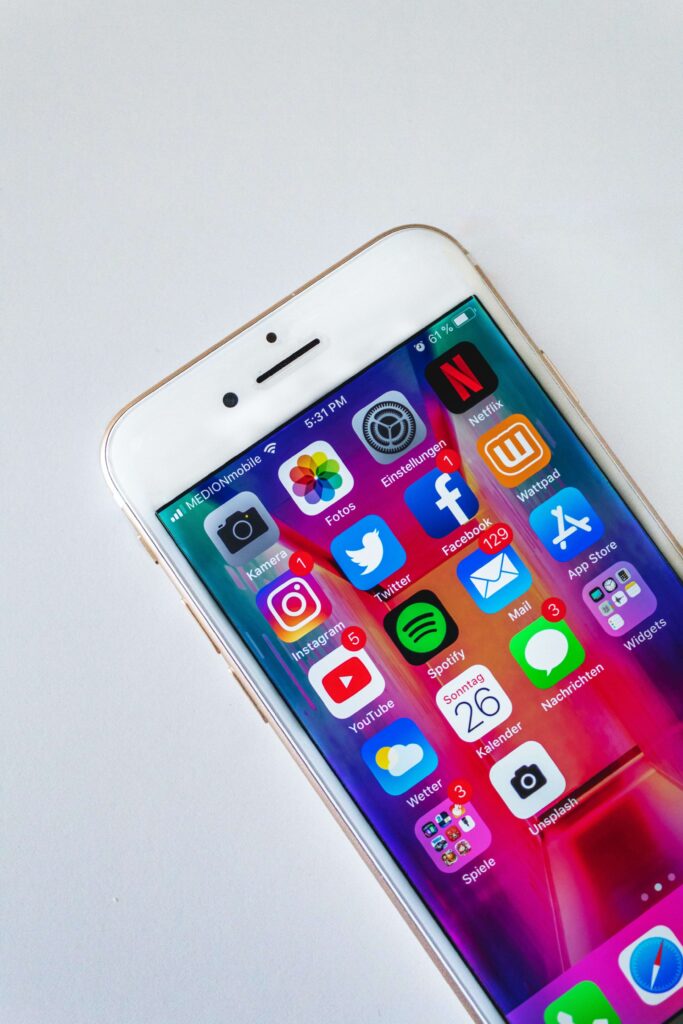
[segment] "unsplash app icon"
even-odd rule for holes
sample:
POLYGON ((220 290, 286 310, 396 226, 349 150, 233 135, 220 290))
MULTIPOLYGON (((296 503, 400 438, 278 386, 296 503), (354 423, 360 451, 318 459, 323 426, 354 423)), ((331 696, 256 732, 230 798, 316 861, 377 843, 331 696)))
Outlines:
POLYGON ((437 596, 428 589, 417 592, 388 613, 384 620, 384 628, 405 659, 411 664, 418 665, 423 664, 436 654, 454 642, 458 636, 458 627, 437 596))

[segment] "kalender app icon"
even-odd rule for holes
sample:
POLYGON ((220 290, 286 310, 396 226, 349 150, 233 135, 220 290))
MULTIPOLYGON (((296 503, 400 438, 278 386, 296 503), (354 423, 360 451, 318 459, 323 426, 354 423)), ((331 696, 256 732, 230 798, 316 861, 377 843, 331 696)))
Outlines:
POLYGON ((425 371, 426 380, 449 411, 456 413, 466 412, 494 392, 498 385, 498 377, 479 350, 470 342, 465 341, 455 346, 429 364, 425 371))
POLYGON ((581 666, 585 659, 585 651, 576 636, 564 620, 551 622, 543 618, 538 618, 512 637, 509 646, 512 655, 534 686, 541 689, 549 688, 562 680, 581 666))
POLYGON ((457 577, 480 609, 486 613, 495 613, 517 599, 528 590, 532 583, 532 577, 527 567, 511 546, 507 546, 503 552, 492 556, 480 550, 475 551, 460 562, 457 568, 457 577))
POLYGON ((598 985, 591 981, 585 980, 575 985, 546 1007, 543 1018, 544 1024, 621 1024, 621 1019, 598 985))
POLYGON ((411 719, 403 718, 395 721, 382 729, 373 737, 364 743, 361 749, 362 758, 385 792, 391 795, 400 795, 416 785, 435 770, 438 764, 437 754, 418 727, 411 719))
POLYGON ((631 630, 655 612, 657 605, 656 597, 633 564, 621 560, 604 570, 585 585, 582 591, 583 602, 607 634, 618 637, 631 630))
POLYGON ((300 510, 306 515, 313 516, 325 511, 350 492, 354 482, 352 475, 332 446, 323 440, 311 443, 281 464, 278 471, 279 479, 300 510))
POLYGON ((331 714, 338 719, 345 719, 351 716, 381 695, 385 687, 385 680, 378 667, 363 648, 353 653, 343 647, 339 647, 311 666, 308 672, 308 678, 311 685, 331 714))
POLYGON ((676 935, 668 926, 658 925, 647 931, 630 944, 619 954, 618 961, 620 968, 642 1001, 650 1005, 659 1005, 683 988, 683 947, 676 935))
POLYGON ((393 609, 384 617, 384 628, 403 656, 410 664, 417 665, 423 664, 440 651, 454 643, 458 635, 458 627, 437 596, 429 590, 423 590, 416 593, 393 609))
POLYGON ((404 493, 405 501, 413 514, 428 535, 435 538, 443 537, 469 522, 479 510, 478 499, 459 472, 446 473, 437 469, 429 472, 408 487, 404 493))
POLYGON ((514 816, 520 819, 528 819, 559 798, 566 788, 566 781, 560 770, 542 745, 536 741, 527 741, 506 755, 491 768, 489 776, 491 783, 514 816))
POLYGON ((258 497, 253 492, 244 492, 226 501, 207 515, 203 523, 205 531, 227 564, 234 566, 244 565, 276 542, 279 536, 278 527, 258 497))
POLYGON ((300 577, 287 571, 257 593, 256 602, 259 609, 271 626, 280 640, 289 643, 296 642, 303 636, 321 625, 329 616, 332 610, 329 600, 312 575, 300 577))
POLYGON ((425 439, 427 431, 424 423, 405 396, 400 392, 392 390, 381 395, 371 403, 355 413, 352 419, 352 427, 365 446, 376 461, 382 463, 389 463, 400 457, 418 445, 425 439))
POLYGON ((555 496, 547 500, 531 512, 530 525, 554 559, 561 562, 569 561, 600 538, 604 532, 604 525, 582 493, 576 487, 565 487, 555 496))
POLYGON ((443 685, 436 693, 436 705, 460 739, 469 742, 477 741, 508 718, 512 711, 512 704, 507 694, 488 668, 482 665, 474 665, 443 685))
POLYGON ((552 457, 549 447, 527 417, 521 414, 516 414, 507 418, 482 435, 477 442, 478 452, 499 483, 508 488, 513 488, 545 467, 552 457))
POLYGON ((403 566, 406 561, 406 552, 385 521, 377 515, 368 515, 335 537, 331 544, 332 555, 343 573, 357 589, 368 590, 376 586, 403 566))

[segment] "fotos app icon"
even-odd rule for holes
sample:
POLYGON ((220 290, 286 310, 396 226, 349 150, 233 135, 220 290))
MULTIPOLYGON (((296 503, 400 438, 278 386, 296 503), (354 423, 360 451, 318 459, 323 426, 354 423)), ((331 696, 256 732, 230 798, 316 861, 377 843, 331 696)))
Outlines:
POLYGON ((307 516, 319 515, 350 492, 354 482, 353 477, 333 447, 324 441, 319 441, 310 444, 281 464, 278 471, 279 479, 300 510, 307 516))

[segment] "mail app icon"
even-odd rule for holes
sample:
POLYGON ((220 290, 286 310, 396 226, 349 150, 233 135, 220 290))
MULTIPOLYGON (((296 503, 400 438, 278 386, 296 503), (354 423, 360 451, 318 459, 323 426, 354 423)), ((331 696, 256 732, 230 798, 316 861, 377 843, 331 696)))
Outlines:
POLYGON ((504 551, 491 557, 479 549, 461 561, 457 568, 457 574, 460 581, 480 609, 487 613, 495 613, 517 599, 530 588, 532 581, 530 572, 519 556, 509 545, 504 551))

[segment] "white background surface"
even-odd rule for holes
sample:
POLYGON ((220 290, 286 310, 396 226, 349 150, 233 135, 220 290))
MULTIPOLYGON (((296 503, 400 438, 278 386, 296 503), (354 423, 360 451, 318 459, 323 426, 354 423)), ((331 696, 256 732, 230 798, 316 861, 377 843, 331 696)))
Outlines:
POLYGON ((678 3, 348 2, 344 3, 6 2, 2 5, 6 234, 2 363, 3 659, 0 1020, 9 1024, 161 1024, 408 1022, 464 1019, 448 989, 279 744, 240 693, 108 496, 98 468, 98 443, 107 420, 125 401, 375 233, 397 223, 421 219, 445 227, 472 249, 526 327, 561 368, 608 439, 672 526, 683 527, 681 487, 673 465, 680 440, 681 133, 683 7, 678 3))

